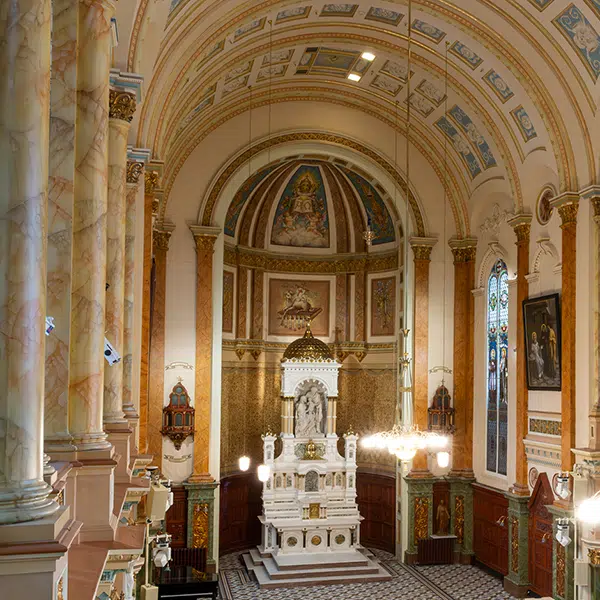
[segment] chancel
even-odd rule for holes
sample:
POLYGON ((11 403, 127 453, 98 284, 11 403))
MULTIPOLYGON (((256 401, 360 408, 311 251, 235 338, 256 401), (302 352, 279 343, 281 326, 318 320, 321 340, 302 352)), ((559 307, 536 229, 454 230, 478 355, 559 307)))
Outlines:
POLYGON ((536 597, 572 600, 600 599, 600 137, 596 135, 600 68, 600 0, 376 0, 333 3, 322 0, 167 0, 5 0, 0 7, 0 599, 5 600, 151 600, 161 598, 279 599, 450 598, 465 600, 536 597))

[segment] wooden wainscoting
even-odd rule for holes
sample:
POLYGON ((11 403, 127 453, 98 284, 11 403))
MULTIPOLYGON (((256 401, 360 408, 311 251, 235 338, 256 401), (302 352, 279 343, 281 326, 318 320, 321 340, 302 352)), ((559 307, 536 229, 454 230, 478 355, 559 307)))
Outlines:
POLYGON ((546 507, 553 504, 554 497, 551 486, 546 473, 542 471, 539 475, 528 505, 529 509, 529 521, 528 525, 529 541, 528 549, 529 553, 529 578, 532 590, 541 596, 552 596, 552 584, 553 566, 552 562, 553 550, 553 518, 546 507))
POLYGON ((360 514, 365 518, 361 525, 361 544, 367 547, 372 547, 382 549, 391 553, 395 553, 395 478, 388 476, 363 472, 359 472, 357 476, 357 498, 360 514))
POLYGON ((172 540, 171 544, 173 548, 185 548, 187 544, 187 492, 185 487, 172 485, 174 503, 166 514, 166 532, 172 535, 172 540))
POLYGON ((233 551, 245 549, 258 545, 261 540, 260 524, 258 518, 262 511, 262 484, 258 479, 254 469, 250 472, 234 475, 222 479, 220 483, 220 522, 219 553, 223 555, 233 551))
POLYGON ((504 494, 482 485, 473 484, 474 499, 474 550, 476 559, 493 570, 503 575, 508 575, 508 501, 504 494), (505 517, 503 526, 497 522, 501 517, 505 517))

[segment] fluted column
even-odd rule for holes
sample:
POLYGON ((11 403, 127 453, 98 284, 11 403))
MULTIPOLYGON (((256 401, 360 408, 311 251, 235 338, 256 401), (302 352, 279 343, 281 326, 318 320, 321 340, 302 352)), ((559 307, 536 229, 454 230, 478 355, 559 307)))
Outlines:
MULTIPOLYGON (((117 90, 110 90, 109 121, 108 181, 107 238, 107 270, 106 280, 108 287, 106 293, 105 332, 108 340, 123 358, 124 353, 123 346, 125 286, 126 183, 127 161, 127 142, 130 124, 135 112, 136 100, 134 95, 117 90)), ((126 423, 123 410, 123 360, 115 364, 106 366, 104 374, 104 411, 103 420, 106 425, 126 423)))
POLYGON ((46 339, 44 432, 46 452, 56 453, 74 450, 69 432, 68 413, 71 292, 72 240, 72 224, 74 204, 76 97, 77 82, 76 53, 79 0, 54 0, 53 5, 51 91, 50 98, 49 183, 48 208, 47 302, 47 314, 54 319, 56 327, 46 339))
POLYGON ((76 118, 72 280, 69 406, 69 428, 78 450, 96 450, 110 447, 103 429, 103 412, 106 260, 108 165, 108 133, 109 77, 111 54, 111 21, 115 6, 107 0, 87 0, 79 3, 79 30, 77 72, 77 114, 76 118))
POLYGON ((170 237, 174 227, 163 225, 162 229, 153 231, 153 247, 155 271, 151 321, 150 344, 149 374, 148 415, 148 453, 153 455, 153 464, 160 468, 162 464, 162 435, 160 431, 162 424, 162 411, 164 404, 164 371, 165 341, 165 311, 167 255, 170 237))
POLYGON ((136 207, 139 181, 144 169, 144 163, 129 159, 127 163, 126 188, 126 216, 125 239, 125 267, 124 300, 123 358, 123 411, 130 424, 139 419, 132 396, 133 376, 134 322, 134 308, 141 305, 140 301, 136 302, 135 287, 135 249, 137 212, 136 207))
POLYGON ((139 410, 140 414, 139 429, 139 447, 142 452, 147 451, 148 443, 148 409, 149 375, 150 324, 150 309, 152 266, 152 215, 153 193, 158 184, 159 177, 158 172, 146 169, 144 183, 145 187, 144 206, 144 239, 143 262, 142 315, 141 353, 140 370, 140 389, 139 410))
POLYGON ((59 506, 47 498, 51 488, 43 481, 43 463, 42 458, 44 397, 47 227, 51 9, 50 0, 15 0, 1 4, 0 11, 0 171, 0 321, 0 524, 34 520, 51 515, 59 506))
POLYGON ((196 301, 196 348, 195 371, 195 420, 193 472, 189 482, 206 482, 215 480, 209 470, 210 424, 211 416, 211 379, 213 344, 213 263, 214 245, 219 232, 217 229, 197 226, 190 226, 195 241, 197 257, 196 301))
POLYGON ((562 284, 561 307, 561 415, 562 419, 561 452, 561 467, 564 472, 570 472, 574 463, 574 457, 571 451, 575 446, 576 408, 576 265, 576 250, 577 216, 580 195, 572 193, 564 193, 552 201, 552 206, 558 210, 561 219, 562 239, 562 284))
MULTIPOLYGON (((414 256, 414 353, 414 422, 422 431, 426 431, 428 426, 428 409, 429 405, 428 390, 429 326, 429 280, 431 252, 436 240, 427 238, 412 238, 410 242, 414 256)), ((419 451, 412 462, 411 476, 431 476, 428 466, 426 452, 419 451)))
POLYGON ((451 240, 450 244, 454 257, 455 278, 454 291, 454 355, 453 359, 454 383, 455 432, 453 437, 452 474, 467 477, 473 477, 473 383, 474 345, 473 341, 474 317, 474 302, 472 294, 474 283, 476 248, 476 240, 451 240))
POLYGON ((517 310, 516 349, 516 429, 515 433, 516 461, 516 479, 512 487, 512 492, 517 495, 529 496, 528 477, 528 465, 525 450, 524 439, 527 435, 528 429, 528 393, 526 371, 526 355, 524 325, 522 306, 529 294, 529 285, 526 277, 529 273, 529 262, 530 234, 532 215, 522 214, 512 219, 509 224, 513 227, 517 240, 517 296, 516 300, 517 310))

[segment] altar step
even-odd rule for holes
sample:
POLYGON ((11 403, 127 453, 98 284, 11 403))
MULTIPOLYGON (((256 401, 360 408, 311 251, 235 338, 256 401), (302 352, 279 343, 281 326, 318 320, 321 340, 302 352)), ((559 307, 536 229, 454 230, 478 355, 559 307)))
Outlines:
POLYGON ((273 556, 254 549, 243 555, 245 565, 249 573, 253 573, 261 588, 291 587, 386 581, 391 580, 391 575, 378 563, 376 558, 369 552, 359 553, 336 553, 336 560, 332 561, 333 556, 329 553, 318 553, 303 555, 285 555, 273 556))

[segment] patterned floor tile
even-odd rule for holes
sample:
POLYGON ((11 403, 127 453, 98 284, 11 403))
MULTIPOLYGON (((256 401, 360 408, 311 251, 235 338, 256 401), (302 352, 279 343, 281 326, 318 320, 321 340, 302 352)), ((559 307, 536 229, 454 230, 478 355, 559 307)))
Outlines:
POLYGON ((360 584, 317 586, 305 588, 284 588, 268 590, 261 590, 256 582, 249 578, 241 559, 242 553, 233 553, 220 558, 220 577, 219 596, 220 600, 413 600, 516 600, 503 591, 502 581, 474 566, 447 565, 420 567, 409 567, 398 562, 393 555, 379 550, 373 550, 379 561, 394 576, 391 581, 360 584))

